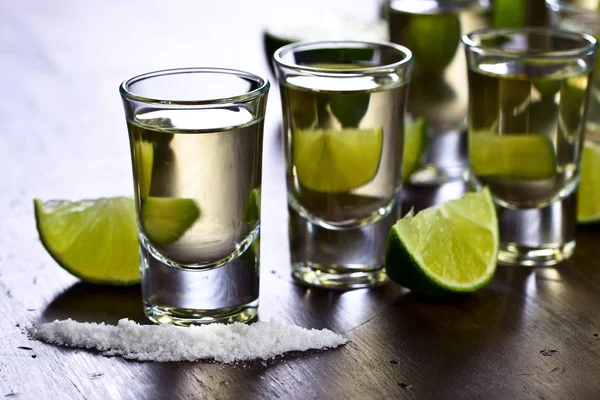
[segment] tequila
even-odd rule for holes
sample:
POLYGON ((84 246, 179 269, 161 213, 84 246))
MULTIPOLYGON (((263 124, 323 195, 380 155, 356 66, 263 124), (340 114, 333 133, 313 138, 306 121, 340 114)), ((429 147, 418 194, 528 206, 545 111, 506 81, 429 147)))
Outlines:
POLYGON ((142 217, 140 227, 144 242, 166 259, 185 265, 211 265, 235 256, 258 236, 259 222, 258 213, 253 213, 253 219, 247 218, 257 198, 255 193, 260 197, 263 119, 254 119, 250 111, 242 107, 231 107, 227 109, 164 110, 137 113, 134 120, 128 122, 135 159, 134 168, 139 190, 137 198, 139 213, 142 217), (147 234, 144 216, 152 212, 145 209, 153 205, 149 198, 174 199, 191 199, 197 205, 199 216, 183 234, 173 240, 160 240, 161 232, 147 234))
POLYGON ((571 193, 577 184, 577 164, 580 158, 586 94, 591 71, 587 66, 574 62, 568 65, 543 62, 519 68, 508 62, 497 61, 491 58, 469 70, 469 83, 471 103, 469 134, 469 158, 473 174, 478 185, 489 185, 497 201, 507 207, 520 208, 540 208, 571 193))
POLYGON ((286 124, 289 128, 285 139, 289 204, 298 213, 318 224, 341 227, 357 227, 371 223, 386 215, 397 200, 397 194, 400 188, 403 140, 403 120, 397 110, 403 110, 406 94, 406 84, 385 79, 375 80, 370 77, 358 77, 332 81, 324 91, 322 78, 302 76, 290 76, 281 82, 281 96, 289 105, 286 124))

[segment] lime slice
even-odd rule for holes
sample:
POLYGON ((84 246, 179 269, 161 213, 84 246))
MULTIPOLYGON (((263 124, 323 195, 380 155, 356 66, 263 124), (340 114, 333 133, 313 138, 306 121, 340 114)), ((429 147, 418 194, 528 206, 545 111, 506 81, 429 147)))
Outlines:
POLYGON ((409 28, 409 34, 412 39, 410 48, 414 55, 419 71, 436 75, 445 69, 453 59, 459 46, 461 34, 461 27, 459 17, 455 14, 449 13, 447 14, 415 14, 411 16, 409 28))
POLYGON ((138 243, 134 201, 130 198, 117 197, 73 202, 64 200, 54 200, 43 202, 35 198, 34 205, 36 222, 39 235, 43 245, 57 263, 72 274, 87 282, 114 285, 132 285, 140 282, 138 243))
POLYGON ((552 143, 548 137, 538 134, 524 135, 510 134, 502 135, 486 132, 476 132, 469 135, 469 160, 474 173, 480 176, 492 176, 515 179, 548 179, 556 174, 556 155, 552 143))
POLYGON ((595 223, 600 221, 600 144, 589 141, 585 141, 580 173, 580 180, 578 193, 577 216, 577 222, 583 224, 595 223))
POLYGON ((420 159, 427 145, 427 120, 421 117, 408 123, 405 129, 404 152, 403 158, 402 181, 406 182, 412 173, 418 168, 420 159))
POLYGON ((392 227, 389 235, 386 254, 386 272, 391 280, 416 292, 437 295, 472 292, 486 285, 491 279, 495 271, 499 243, 496 210, 489 189, 485 188, 482 192, 465 194, 461 199, 454 200, 426 209, 414 216, 411 212, 392 227))
POLYGON ((193 225, 200 215, 200 210, 193 199, 185 198, 170 198, 148 197, 142 201, 142 211, 141 219, 145 235, 154 243, 166 245, 173 243, 180 239, 187 230, 193 225))
POLYGON ((382 151, 383 135, 381 127, 376 129, 308 130, 293 130, 293 156, 296 173, 301 184, 310 190, 329 193, 350 191, 367 183, 374 178, 378 170, 382 151))

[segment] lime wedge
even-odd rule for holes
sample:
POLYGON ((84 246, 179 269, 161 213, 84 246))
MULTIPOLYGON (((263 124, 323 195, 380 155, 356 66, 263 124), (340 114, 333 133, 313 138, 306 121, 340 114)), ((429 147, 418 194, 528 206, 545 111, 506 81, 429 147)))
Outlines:
POLYGON ((556 156, 552 143, 548 137, 539 134, 523 135, 511 134, 501 135, 485 132, 476 132, 469 135, 469 160, 474 173, 480 176, 492 176, 516 179, 545 179, 550 178, 556 174, 556 156))
POLYGON ((584 147, 580 173, 580 180, 578 193, 577 216, 577 223, 586 224, 600 222, 600 144, 595 143, 590 141, 586 141, 584 147))
POLYGON ((140 282, 138 243, 134 201, 130 198, 116 197, 73 202, 64 200, 54 200, 43 202, 35 198, 34 206, 37 228, 42 244, 59 265, 72 274, 87 282, 114 285, 132 285, 140 282))
POLYGON ((350 191, 367 183, 374 178, 378 170, 382 151, 383 135, 381 127, 376 129, 308 130, 293 130, 293 156, 296 173, 301 184, 310 190, 329 193, 350 191))
POLYGON ((423 116, 408 123, 405 129, 405 134, 403 158, 402 181, 406 182, 412 173, 418 168, 420 159, 427 145, 427 120, 423 116))
POLYGON ((435 295, 443 295, 472 292, 486 285, 491 279, 495 271, 499 243, 496 211, 489 188, 480 192, 465 194, 461 199, 454 200, 426 209, 414 216, 411 212, 392 227, 389 235, 386 254, 386 272, 391 280, 416 292, 435 295))
POLYGON ((449 65, 453 59, 459 46, 461 34, 461 25, 457 14, 450 13, 442 14, 415 14, 411 16, 409 28, 409 33, 412 40, 410 48, 414 55, 418 70, 433 75, 437 75, 449 65))
POLYGON ((159 244, 170 244, 175 242, 180 239, 187 230, 193 225, 200 215, 200 211, 194 200, 187 198, 170 198, 148 197, 142 201, 142 211, 141 219, 145 235, 153 242, 159 244))

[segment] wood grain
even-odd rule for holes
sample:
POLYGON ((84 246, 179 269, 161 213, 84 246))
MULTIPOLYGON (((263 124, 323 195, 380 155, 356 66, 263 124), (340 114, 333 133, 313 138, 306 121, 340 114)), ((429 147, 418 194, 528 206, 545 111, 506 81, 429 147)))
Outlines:
MULTIPOLYGON (((89 351, 56 347, 28 340, 23 328, 32 324, 64 318, 113 323, 124 317, 147 323, 142 314, 140 288, 116 289, 84 285, 58 267, 41 247, 34 225, 32 199, 99 197, 131 193, 131 178, 126 130, 116 86, 132 74, 168 67, 211 65, 240 68, 268 75, 268 67, 261 49, 261 25, 280 16, 284 5, 274 1, 186 2, 98 2, 66 0, 47 3, 29 0, 0 3, 0 85, 3 95, 0 105, 0 229, 0 397, 26 399, 143 399, 334 398, 594 399, 600 397, 600 311, 600 227, 589 227, 577 230, 578 245, 574 259, 556 268, 538 269, 500 268, 491 285, 475 294, 452 300, 423 298, 392 284, 377 289, 333 292, 294 286, 289 275, 285 193, 279 125, 280 113, 277 86, 271 90, 265 139, 263 221, 260 320, 274 319, 309 327, 332 329, 348 336, 352 342, 338 350, 289 354, 274 361, 227 365, 211 363, 145 363, 105 357, 89 351)), ((465 188, 457 183, 438 188, 404 189, 404 209, 459 196, 465 188)), ((376 15, 378 0, 356 4, 351 11, 376 15)), ((333 6, 348 8, 350 3, 339 0, 333 6)), ((317 10, 320 3, 312 0, 305 5, 317 10)))

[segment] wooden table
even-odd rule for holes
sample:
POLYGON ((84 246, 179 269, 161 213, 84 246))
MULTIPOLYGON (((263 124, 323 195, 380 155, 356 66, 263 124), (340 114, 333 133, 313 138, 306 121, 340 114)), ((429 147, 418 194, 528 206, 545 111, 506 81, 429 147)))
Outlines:
MULTIPOLYGON (((290 282, 285 197, 279 128, 280 112, 277 88, 271 91, 266 131, 263 205, 270 211, 264 214, 260 320, 274 319, 307 327, 328 328, 348 336, 352 342, 337 350, 291 354, 273 361, 230 365, 211 363, 143 363, 103 357, 95 352, 57 347, 28 340, 23 328, 36 323, 66 318, 112 323, 123 317, 144 322, 139 288, 115 289, 84 285, 57 266, 40 244, 34 224, 32 201, 33 197, 75 199, 130 194, 132 189, 127 136, 117 86, 123 79, 142 72, 171 67, 207 65, 233 67, 269 74, 261 46, 261 24, 278 17, 288 4, 268 0, 215 2, 188 1, 170 3, 154 1, 100 2, 65 0, 48 2, 27 0, 0 2, 0 157, 0 216, 0 338, 0 397, 31 399, 78 398, 96 399, 117 398, 232 398, 380 398, 587 399, 600 398, 600 264, 600 228, 591 227, 577 231, 578 246, 574 259, 556 268, 534 269, 500 268, 491 285, 475 294, 450 301, 422 298, 392 284, 376 289, 336 292, 302 288, 290 282)), ((462 189, 459 183, 436 190, 405 190, 405 200, 423 206, 429 201, 456 196, 462 189)), ((351 7, 362 15, 376 15, 378 0, 351 7)), ((323 2, 307 1, 306 9, 320 10, 323 2)), ((351 4, 340 0, 337 6, 351 4)))

